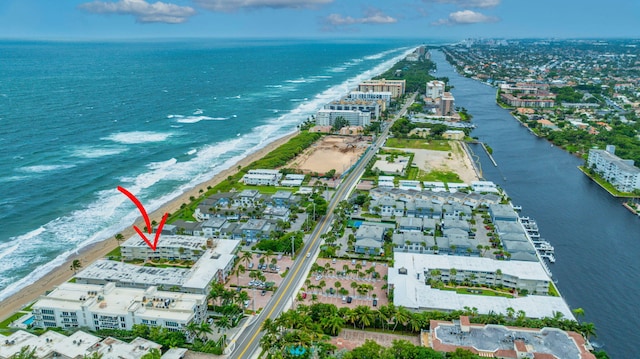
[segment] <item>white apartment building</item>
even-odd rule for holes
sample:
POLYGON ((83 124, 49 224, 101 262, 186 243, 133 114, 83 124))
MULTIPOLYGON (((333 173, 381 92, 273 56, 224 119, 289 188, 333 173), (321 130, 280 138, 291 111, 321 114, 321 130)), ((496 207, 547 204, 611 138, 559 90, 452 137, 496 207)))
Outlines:
MULTIPOLYGON (((241 240, 223 239, 213 240, 211 248, 206 248, 191 268, 168 267, 164 268, 143 266, 103 259, 97 260, 75 275, 77 283, 85 284, 104 285, 108 283, 114 283, 119 287, 143 289, 153 286, 166 289, 176 289, 184 293, 208 294, 211 288, 211 282, 225 282, 234 265, 235 253, 241 240)), ((142 256, 137 259, 148 259, 148 254, 140 252, 142 256)), ((160 247, 166 236, 162 236, 158 243, 160 247)), ((175 248, 171 247, 172 254, 175 248)))
POLYGON ((127 260, 155 258, 197 261, 202 255, 206 249, 212 247, 213 241, 203 237, 197 236, 175 235, 162 235, 154 252, 137 234, 121 244, 121 251, 122 257, 127 260))
POLYGON ((278 170, 264 169, 257 169, 255 170, 249 170, 248 173, 243 176, 242 180, 244 184, 251 185, 269 185, 274 186, 278 185, 282 175, 278 170))
POLYGON ((115 287, 115 282, 101 285, 70 283, 64 283, 45 296, 41 296, 32 307, 34 317, 33 326, 42 328, 58 327, 63 328, 73 328, 86 327, 93 331, 101 329, 116 329, 131 330, 134 324, 163 327, 173 331, 184 331, 186 326, 192 322, 200 323, 206 318, 207 302, 207 295, 163 291, 159 291, 154 285, 145 289, 115 287))
POLYGON ((427 82, 426 87, 426 94, 425 96, 434 100, 443 97, 445 90, 445 83, 442 81, 435 80, 427 82))
POLYGON ((356 110, 336 110, 322 109, 317 112, 316 118, 316 124, 319 126, 333 126, 335 121, 339 117, 341 117, 348 121, 350 126, 360 126, 364 127, 368 126, 371 122, 371 112, 364 112, 356 110))
POLYGON ((615 155, 615 146, 609 145, 606 150, 590 149, 588 157, 587 164, 589 168, 594 168, 596 172, 602 176, 606 181, 610 183, 618 190, 622 192, 631 192, 636 189, 640 189, 640 169, 634 166, 633 160, 623 160, 615 155))
POLYGON ((380 100, 366 100, 358 99, 344 98, 344 99, 333 101, 325 105, 323 109, 334 110, 348 110, 366 112, 370 112, 373 117, 377 118, 380 116, 381 112, 385 110, 385 103, 380 100))
POLYGON ((392 98, 392 92, 371 92, 353 91, 349 93, 349 98, 355 99, 359 99, 372 101, 381 100, 385 101, 385 105, 388 107, 392 98))

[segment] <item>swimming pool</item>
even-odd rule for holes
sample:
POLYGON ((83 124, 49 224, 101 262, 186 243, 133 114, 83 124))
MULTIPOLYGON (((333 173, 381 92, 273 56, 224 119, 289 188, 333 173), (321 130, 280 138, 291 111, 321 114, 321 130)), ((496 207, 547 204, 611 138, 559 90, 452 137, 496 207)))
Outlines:
POLYGON ((22 324, 27 325, 27 326, 33 323, 34 319, 34 316, 29 316, 27 319, 22 322, 22 324))

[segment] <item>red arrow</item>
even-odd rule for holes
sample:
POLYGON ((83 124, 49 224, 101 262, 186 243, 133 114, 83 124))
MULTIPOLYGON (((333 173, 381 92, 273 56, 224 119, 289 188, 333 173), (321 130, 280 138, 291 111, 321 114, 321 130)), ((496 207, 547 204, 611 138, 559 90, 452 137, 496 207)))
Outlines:
MULTIPOLYGON (((152 232, 151 224, 147 213, 144 207, 140 201, 130 192, 124 188, 118 185, 117 189, 122 193, 128 197, 137 207, 141 213, 145 222, 149 234, 153 233, 152 232)), ((158 241, 163 227, 168 217, 168 213, 165 213, 159 225, 155 235, 153 244, 146 236, 136 225, 132 227, 154 252, 156 250, 158 241)))

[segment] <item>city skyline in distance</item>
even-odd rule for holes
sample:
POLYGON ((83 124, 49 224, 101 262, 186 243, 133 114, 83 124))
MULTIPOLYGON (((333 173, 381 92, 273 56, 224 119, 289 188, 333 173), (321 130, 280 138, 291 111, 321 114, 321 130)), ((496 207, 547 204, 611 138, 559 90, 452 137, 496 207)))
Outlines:
POLYGON ((613 0, 605 4, 596 0, 551 2, 546 0, 533 3, 514 0, 348 0, 73 0, 61 2, 36 0, 7 0, 0 3, 0 39, 129 39, 152 38, 418 38, 457 40, 473 37, 500 38, 640 38, 640 29, 637 25, 640 17, 640 3, 627 0, 613 0))

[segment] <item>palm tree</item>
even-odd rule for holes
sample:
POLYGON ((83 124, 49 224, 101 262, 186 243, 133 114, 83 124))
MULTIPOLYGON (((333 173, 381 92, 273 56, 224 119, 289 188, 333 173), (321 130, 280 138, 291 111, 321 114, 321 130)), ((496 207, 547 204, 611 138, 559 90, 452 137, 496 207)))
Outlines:
POLYGON ((230 318, 227 316, 225 315, 221 317, 216 321, 216 325, 220 328, 223 329, 223 333, 225 333, 227 329, 231 328, 232 324, 230 318))
POLYGON ((590 322, 585 322, 580 324, 579 331, 582 333, 586 340, 588 340, 592 336, 596 337, 596 329, 594 324, 590 322))
POLYGON ((323 317, 320 324, 324 331, 333 336, 337 336, 340 332, 341 328, 345 325, 345 319, 336 315, 331 316, 323 317))
POLYGON ((403 307, 398 307, 395 315, 394 322, 394 326, 393 330, 394 332, 396 328, 399 323, 401 323, 404 327, 406 324, 409 320, 411 316, 411 314, 407 308, 403 307))
POLYGON ((355 291, 357 287, 358 289, 358 283, 354 281, 350 283, 350 285, 353 290, 354 288, 354 292, 353 292, 355 296, 355 291))
POLYGON ((364 330, 364 328, 369 326, 374 322, 375 318, 375 314, 373 310, 368 306, 362 305, 360 305, 355 308, 355 312, 358 316, 358 320, 359 322, 362 326, 362 330, 364 330))
POLYGON ((141 357, 141 359, 160 359, 162 355, 161 351, 160 350, 156 348, 152 348, 149 352, 141 357))
POLYGON ((19 352, 10 357, 12 359, 37 359, 38 357, 36 353, 36 348, 30 349, 30 346, 25 346, 21 348, 19 352))
POLYGON ((241 260, 244 260, 247 267, 248 267, 250 262, 252 261, 253 257, 253 253, 248 251, 242 253, 241 260))
POLYGON ((242 265, 240 263, 236 269, 235 273, 237 278, 237 287, 239 287, 239 276, 240 274, 244 274, 246 272, 246 268, 242 265))
POLYGON ((192 337, 196 337, 199 332, 199 325, 194 321, 192 321, 185 326, 187 337, 191 338, 192 337))
POLYGON ((200 323, 198 330, 199 334, 202 336, 201 339, 204 342, 208 340, 207 337, 208 334, 212 334, 214 332, 213 331, 210 324, 205 321, 204 321, 200 323))
POLYGON ((70 266, 70 269, 76 274, 78 269, 82 268, 82 265, 80 260, 78 259, 74 259, 76 260, 73 260, 70 266))
POLYGON ((114 237, 118 243, 119 246, 120 244, 120 242, 124 240, 124 236, 120 233, 119 233, 114 236, 114 237))

